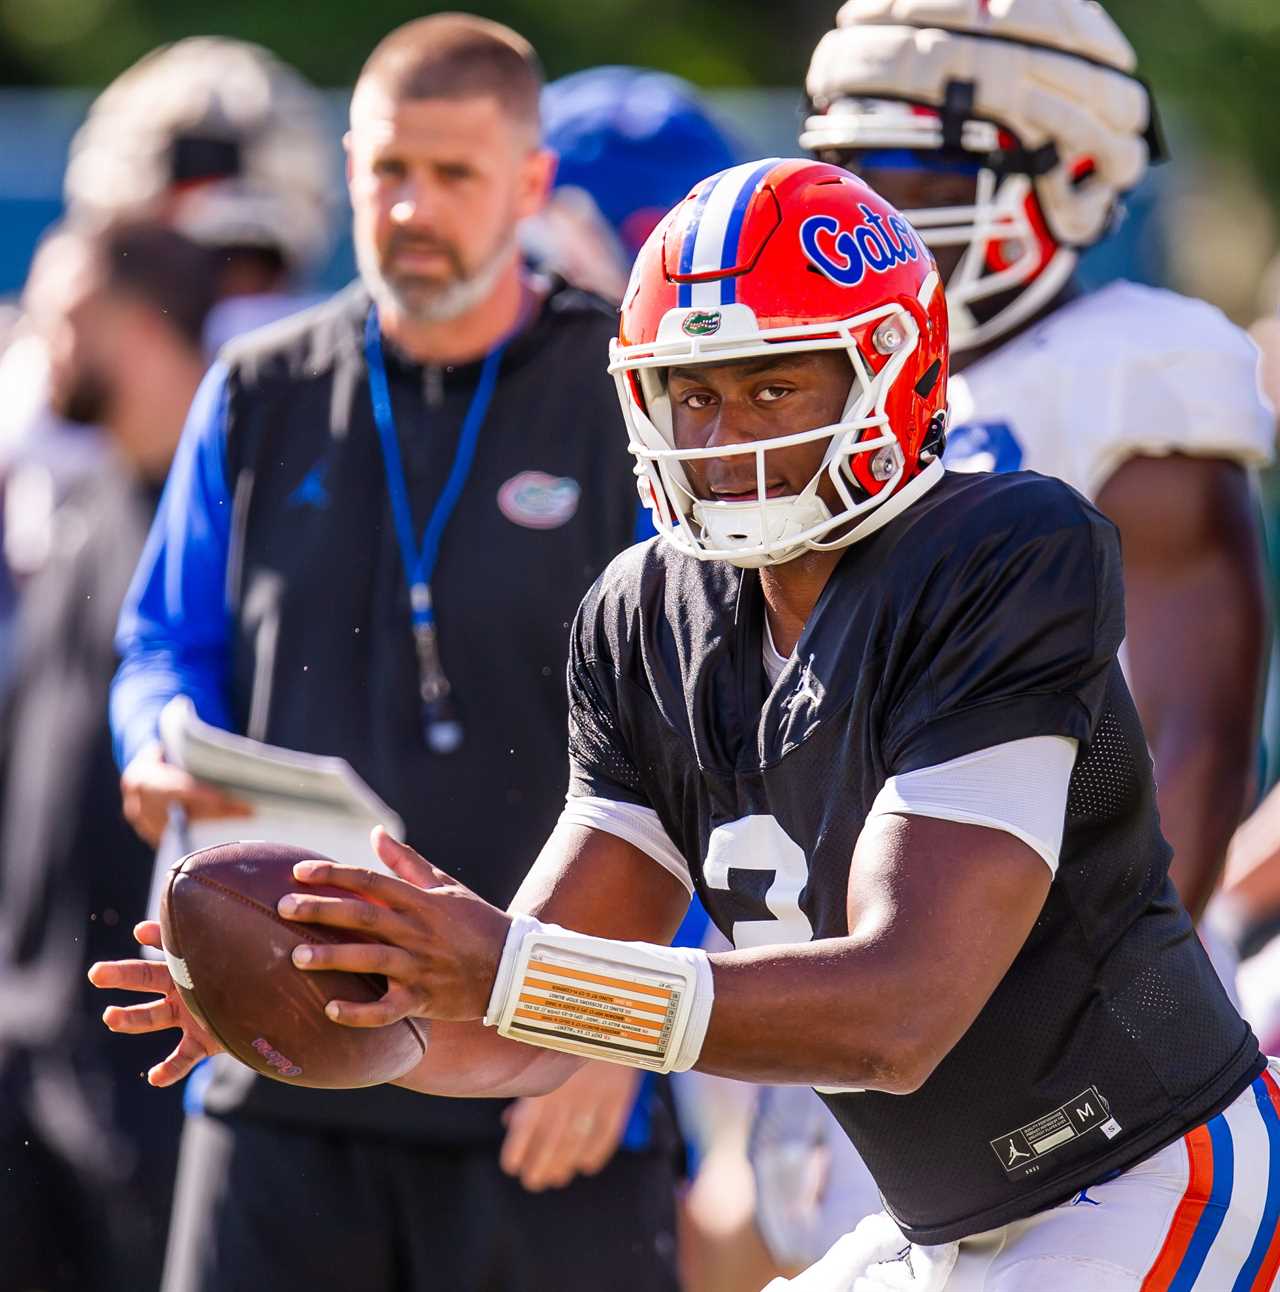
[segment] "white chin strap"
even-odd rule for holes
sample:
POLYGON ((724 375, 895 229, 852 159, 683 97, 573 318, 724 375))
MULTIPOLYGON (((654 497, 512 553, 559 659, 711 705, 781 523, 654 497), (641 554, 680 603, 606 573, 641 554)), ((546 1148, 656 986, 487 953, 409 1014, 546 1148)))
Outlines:
MULTIPOLYGON (((714 558, 742 568, 757 568, 782 564, 809 550, 832 550, 848 546, 877 532, 940 482, 945 473, 941 459, 933 459, 919 474, 885 499, 870 500, 873 506, 840 537, 823 542, 805 538, 783 547, 793 536, 811 534, 815 528, 828 524, 832 515, 820 496, 807 494, 765 500, 763 507, 758 501, 723 503, 698 501, 689 513, 694 520, 703 525, 706 545, 714 550, 714 558), (725 519, 715 522, 724 526, 724 532, 712 531, 702 518, 703 509, 725 519), (757 547, 768 540, 779 545, 762 552, 757 547)), ((691 554, 707 560, 707 554, 694 550, 691 554)))
POLYGON ((793 542, 798 536, 826 524, 831 518, 831 511, 818 495, 807 491, 801 495, 735 502, 698 500, 691 509, 691 516, 707 546, 725 553, 723 559, 740 568, 758 568, 789 560, 806 548, 806 544, 793 542))

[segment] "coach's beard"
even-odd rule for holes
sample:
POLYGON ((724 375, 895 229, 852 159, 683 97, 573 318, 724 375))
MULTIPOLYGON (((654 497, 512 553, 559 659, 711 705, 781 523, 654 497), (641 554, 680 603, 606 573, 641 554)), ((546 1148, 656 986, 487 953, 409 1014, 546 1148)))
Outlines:
MULTIPOLYGON (((508 266, 517 246, 514 232, 505 238, 494 253, 469 275, 452 248, 442 248, 454 266, 455 276, 447 281, 435 282, 419 277, 400 282, 386 272, 375 248, 357 245, 357 262, 360 276, 379 307, 385 311, 394 312, 415 323, 437 323, 459 318, 487 298, 508 266)), ((393 248, 387 259, 395 257, 393 248)))

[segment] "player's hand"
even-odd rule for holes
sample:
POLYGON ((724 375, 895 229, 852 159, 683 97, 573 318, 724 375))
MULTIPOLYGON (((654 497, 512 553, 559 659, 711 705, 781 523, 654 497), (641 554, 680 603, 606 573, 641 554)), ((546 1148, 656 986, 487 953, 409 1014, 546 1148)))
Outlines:
POLYGON ((568 1185, 578 1175, 595 1175, 611 1160, 621 1140, 634 1102, 641 1075, 638 1070, 615 1064, 588 1062, 550 1094, 519 1099, 503 1115, 508 1130, 500 1154, 500 1166, 509 1175, 517 1177, 527 1190, 535 1192, 568 1185))
POLYGON ((510 925, 509 917, 377 827, 373 832, 373 845, 380 860, 400 878, 326 861, 304 861, 293 868, 300 885, 317 884, 347 891, 349 899, 301 891, 281 897, 277 910, 283 918, 349 930, 376 941, 347 944, 306 944, 294 949, 294 965, 303 970, 334 970, 386 976, 389 990, 379 1000, 367 1003, 329 1001, 325 1012, 333 1021, 355 1027, 378 1027, 412 1016, 442 1021, 471 1021, 484 1017, 510 925))
POLYGON ((124 816, 140 836, 153 847, 157 845, 167 823, 171 804, 181 806, 191 821, 229 817, 241 818, 253 815, 251 806, 165 762, 160 742, 151 742, 135 756, 121 776, 121 790, 124 816))
MULTIPOLYGON (((160 999, 129 1006, 107 1006, 102 1019, 111 1031, 128 1034, 143 1034, 174 1028, 181 1028, 182 1038, 170 1055, 149 1070, 147 1077, 150 1084, 160 1087, 169 1086, 184 1078, 201 1060, 221 1051, 222 1046, 196 1022, 181 999, 165 963, 153 960, 121 960, 95 963, 88 971, 89 981, 98 988, 123 990, 159 995, 160 999)), ((160 925, 148 920, 135 926, 135 938, 143 945, 162 950, 160 925)))

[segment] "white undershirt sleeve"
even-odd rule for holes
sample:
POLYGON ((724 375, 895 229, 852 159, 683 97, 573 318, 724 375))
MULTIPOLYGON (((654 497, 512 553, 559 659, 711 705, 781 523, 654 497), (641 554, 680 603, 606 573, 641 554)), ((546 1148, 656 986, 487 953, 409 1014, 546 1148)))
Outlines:
POLYGON ((1000 744, 939 764, 890 777, 876 797, 868 817, 889 814, 918 815, 989 827, 1011 833, 1037 852, 1056 875, 1064 829, 1068 787, 1076 756, 1078 741, 1066 737, 1037 736, 1000 744))
POLYGON ((693 894, 693 884, 688 865, 663 827, 656 812, 644 806, 595 797, 579 797, 569 796, 560 817, 560 823, 579 825, 609 833, 626 841, 642 851, 679 880, 689 893, 693 894))

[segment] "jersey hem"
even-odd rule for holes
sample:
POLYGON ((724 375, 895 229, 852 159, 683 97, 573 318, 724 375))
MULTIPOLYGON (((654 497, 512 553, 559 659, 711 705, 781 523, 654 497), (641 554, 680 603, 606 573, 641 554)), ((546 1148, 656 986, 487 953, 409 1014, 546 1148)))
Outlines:
POLYGON ((1012 1202, 965 1219, 936 1226, 911 1226, 898 1217, 886 1200, 885 1208, 910 1242, 928 1246, 961 1240, 1033 1216, 1063 1203, 1104 1176, 1131 1169, 1216 1115, 1232 1102, 1266 1069, 1267 1061, 1250 1032, 1253 1055, 1242 1072, 1236 1057, 1224 1069, 1230 1076, 1220 1077, 1144 1134, 1125 1145, 1123 1150, 1094 1159, 1076 1170, 1012 1202), (1212 1093, 1209 1098, 1199 1099, 1206 1088, 1212 1093))

